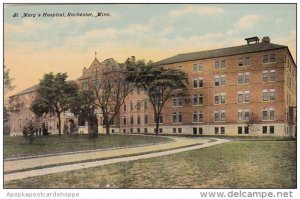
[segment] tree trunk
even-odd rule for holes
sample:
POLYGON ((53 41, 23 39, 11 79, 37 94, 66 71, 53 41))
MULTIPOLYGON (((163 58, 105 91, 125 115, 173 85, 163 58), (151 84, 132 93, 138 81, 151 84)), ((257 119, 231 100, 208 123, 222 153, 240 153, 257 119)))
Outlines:
POLYGON ((106 129, 106 134, 109 135, 110 133, 110 125, 108 124, 105 125, 106 129))
POLYGON ((156 135, 159 135, 159 118, 156 122, 156 129, 155 127, 156 131, 156 133, 155 131, 156 135))
POLYGON ((61 136, 61 121, 60 114, 58 114, 58 128, 59 136, 61 136))

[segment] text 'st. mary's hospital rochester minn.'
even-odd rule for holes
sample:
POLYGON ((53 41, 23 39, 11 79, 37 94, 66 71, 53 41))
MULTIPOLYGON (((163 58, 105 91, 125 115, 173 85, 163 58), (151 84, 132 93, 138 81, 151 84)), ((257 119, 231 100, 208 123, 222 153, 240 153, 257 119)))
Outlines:
POLYGON ((111 16, 111 14, 107 12, 83 12, 85 13, 77 12, 64 12, 50 13, 46 12, 38 13, 31 13, 25 12, 23 13, 15 13, 12 15, 13 17, 30 18, 51 18, 68 17, 107 17, 111 16))
MULTIPOLYGON (((181 97, 175 97, 167 101, 160 117, 161 126, 159 130, 159 134, 172 134, 211 135, 220 136, 224 135, 237 136, 296 136, 296 66, 288 47, 283 44, 272 43, 270 38, 267 36, 262 38, 254 37, 246 38, 246 45, 181 54, 153 63, 154 66, 160 66, 182 70, 188 75, 188 90, 189 100, 185 100, 181 97)), ((124 134, 135 133, 154 133, 154 114, 147 97, 142 91, 136 89, 128 95, 111 128, 111 133, 120 133, 124 134)), ((10 124, 10 136, 22 135, 22 129, 29 120, 33 120, 37 117, 30 111, 30 104, 34 100, 38 86, 35 85, 9 97, 13 103, 23 103, 19 113, 11 113, 10 124)), ((135 57, 130 57, 123 63, 119 63, 113 57, 102 60, 94 59, 88 68, 82 68, 82 75, 76 80, 81 90, 87 89, 87 81, 95 72, 105 67, 111 67, 118 70, 123 68, 128 62, 135 61, 135 57)), ((62 113, 64 126, 74 124, 78 125, 79 133, 85 134, 89 131, 87 122, 69 112, 62 113)), ((39 119, 39 126, 37 134, 41 135, 45 128, 52 134, 58 133, 57 124, 57 118, 52 114, 39 119)), ((102 123, 103 119, 100 110, 97 115, 99 133, 105 133, 105 129, 102 123)))

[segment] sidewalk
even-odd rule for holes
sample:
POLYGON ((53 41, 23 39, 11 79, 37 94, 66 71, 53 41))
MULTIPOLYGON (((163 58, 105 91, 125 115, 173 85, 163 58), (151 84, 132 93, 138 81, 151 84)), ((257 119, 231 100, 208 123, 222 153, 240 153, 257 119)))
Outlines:
POLYGON ((186 138, 172 137, 172 139, 175 139, 175 142, 132 148, 111 150, 109 151, 103 151, 74 154, 63 155, 30 159, 10 161, 4 162, 4 172, 12 172, 17 170, 28 169, 38 167, 47 166, 47 168, 37 168, 33 170, 4 174, 4 181, 7 181, 29 177, 74 170, 116 163, 120 162, 136 160, 167 155, 192 150, 203 148, 230 141, 228 140, 213 138, 186 138), (55 166, 50 166, 57 164, 62 164, 64 163, 69 165, 55 166), (84 161, 84 160, 89 161, 82 163, 75 163, 75 162, 84 161), (94 159, 102 159, 102 158, 106 160, 101 160, 91 161, 94 159), (214 140, 214 142, 209 142, 210 140, 214 140), (71 162, 75 164, 67 164, 71 162))

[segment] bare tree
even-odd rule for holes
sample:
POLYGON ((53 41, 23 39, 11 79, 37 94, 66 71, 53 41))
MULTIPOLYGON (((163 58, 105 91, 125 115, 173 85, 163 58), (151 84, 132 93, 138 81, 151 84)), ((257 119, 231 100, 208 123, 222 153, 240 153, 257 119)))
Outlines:
POLYGON ((249 115, 249 117, 246 124, 247 124, 247 126, 249 130, 249 132, 252 136, 252 138, 254 137, 255 133, 256 132, 260 129, 259 128, 257 124, 257 123, 259 120, 258 121, 258 116, 256 115, 252 112, 249 115))
POLYGON ((125 69, 113 66, 105 65, 107 66, 103 66, 101 70, 95 70, 92 75, 89 79, 88 83, 89 87, 89 90, 93 92, 95 97, 94 105, 100 109, 102 113, 103 119, 103 123, 106 129, 106 134, 109 134, 111 125, 112 125, 116 118, 119 113, 121 107, 125 102, 126 97, 131 92, 131 87, 124 77, 126 73, 125 69))

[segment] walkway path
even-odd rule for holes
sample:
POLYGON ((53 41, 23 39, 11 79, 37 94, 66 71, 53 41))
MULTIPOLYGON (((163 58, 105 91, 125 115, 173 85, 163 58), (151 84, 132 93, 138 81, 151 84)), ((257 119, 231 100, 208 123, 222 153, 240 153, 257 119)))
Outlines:
POLYGON ((7 181, 29 177, 49 174, 67 171, 99 166, 121 162, 149 158, 173 154, 181 152, 203 148, 230 141, 229 140, 213 138, 197 138, 171 137, 176 140, 173 142, 148 146, 143 146, 134 148, 120 149, 105 151, 90 152, 86 153, 61 155, 48 157, 42 157, 29 159, 9 161, 4 162, 4 172, 12 172, 10 173, 4 174, 4 181, 7 181), (60 166, 54 166, 58 164, 67 164, 60 166), (86 161, 88 162, 77 163, 81 161, 86 161), (19 170, 27 170, 28 171, 21 171, 19 170), (75 164, 69 164, 73 162, 75 164), (40 168, 42 167, 48 167, 46 168, 40 168))

